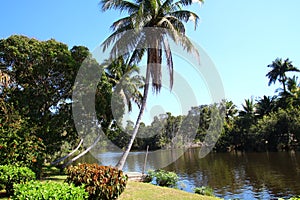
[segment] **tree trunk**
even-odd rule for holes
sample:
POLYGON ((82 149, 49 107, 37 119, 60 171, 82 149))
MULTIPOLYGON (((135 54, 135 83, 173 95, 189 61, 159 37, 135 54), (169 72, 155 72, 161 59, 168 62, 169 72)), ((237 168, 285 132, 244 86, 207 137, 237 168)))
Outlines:
POLYGON ((161 84, 161 73, 162 53, 162 49, 160 48, 160 44, 156 37, 154 37, 153 39, 152 37, 153 45, 155 45, 147 49, 147 66, 145 84, 142 103, 140 109, 140 110, 134 129, 128 145, 127 146, 116 166, 119 170, 122 170, 127 158, 132 146, 137 134, 145 108, 149 89, 150 75, 152 79, 152 85, 156 93, 160 92, 161 84))
POLYGON ((79 148, 83 142, 83 139, 81 139, 79 143, 75 149, 67 155, 55 161, 51 162, 51 165, 56 165, 62 161, 63 161, 75 153, 79 148))
POLYGON ((98 136, 95 140, 93 144, 86 149, 86 150, 82 152, 78 155, 70 160, 66 163, 62 165, 62 168, 64 168, 69 165, 73 162, 75 161, 87 153, 98 143, 100 139, 100 135, 98 135, 98 136))
POLYGON ((143 98, 140 110, 132 135, 128 144, 126 148, 116 166, 119 170, 122 170, 132 146, 138 131, 141 121, 145 109, 148 93, 149 89, 149 85, 151 65, 149 57, 149 49, 148 52, 148 57, 146 74, 145 85, 143 94, 143 98))

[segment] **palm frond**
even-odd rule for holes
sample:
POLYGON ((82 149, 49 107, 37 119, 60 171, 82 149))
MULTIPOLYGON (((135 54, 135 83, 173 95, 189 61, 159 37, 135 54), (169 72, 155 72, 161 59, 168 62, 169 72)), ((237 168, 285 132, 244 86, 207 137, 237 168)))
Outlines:
POLYGON ((177 44, 177 39, 179 36, 178 30, 177 30, 169 19, 169 17, 164 17, 166 18, 162 18, 158 24, 159 27, 168 29, 172 34, 172 38, 177 44))
POLYGON ((138 5, 132 2, 123 0, 101 0, 99 3, 99 4, 101 7, 102 11, 106 11, 112 9, 119 9, 121 12, 126 11, 129 13, 132 13, 137 11, 138 9, 138 5))
POLYGON ((158 13, 161 14, 163 14, 167 12, 172 11, 171 8, 172 6, 170 5, 172 5, 174 0, 165 0, 163 4, 160 6, 159 11, 158 13))
POLYGON ((113 57, 116 55, 123 55, 124 53, 133 52, 136 48, 136 47, 139 42, 141 38, 141 36, 140 32, 132 31, 134 30, 128 30, 130 31, 126 31, 123 33, 122 34, 117 41, 115 41, 112 47, 111 52, 111 56, 113 57))
POLYGON ((194 27, 195 31, 198 24, 199 18, 197 14, 193 12, 185 10, 178 10, 180 11, 176 11, 169 14, 175 17, 180 21, 188 22, 189 21, 193 21, 194 23, 194 27))
POLYGON ((110 46, 110 45, 116 41, 118 41, 122 36, 123 35, 126 33, 126 30, 130 30, 131 29, 131 25, 129 25, 118 29, 111 34, 101 45, 103 49, 103 51, 106 51, 110 46))
POLYGON ((201 3, 203 3, 205 1, 203 0, 180 0, 175 3, 176 4, 186 6, 188 6, 194 3, 198 3, 196 2, 201 3))
MULTIPOLYGON (((177 18, 173 16, 169 15, 168 17, 167 15, 167 18, 172 25, 174 30, 176 30, 178 33, 185 34, 185 27, 182 21, 181 21, 177 18)), ((164 28, 169 28, 167 27, 166 27, 164 28)))
POLYGON ((132 27, 132 18, 130 17, 125 17, 123 18, 122 18, 116 21, 112 24, 110 28, 114 31, 115 31, 122 28, 127 27, 125 28, 132 27))
MULTIPOLYGON (((136 49, 134 50, 130 59, 129 64, 138 63, 140 62, 146 51, 146 49, 144 48, 138 48, 140 49, 136 49)), ((139 45, 140 44, 136 45, 139 46, 139 45)))
POLYGON ((165 55, 167 61, 167 65, 169 73, 170 81, 170 88, 171 90, 173 86, 174 74, 173 68, 174 70, 173 63, 172 53, 171 51, 168 40, 165 36, 162 41, 164 49, 165 55))
POLYGON ((179 40, 179 45, 183 47, 183 49, 190 53, 192 53, 195 57, 199 64, 200 62, 200 55, 197 49, 189 39, 187 36, 182 34, 180 38, 179 36, 178 42, 179 40))

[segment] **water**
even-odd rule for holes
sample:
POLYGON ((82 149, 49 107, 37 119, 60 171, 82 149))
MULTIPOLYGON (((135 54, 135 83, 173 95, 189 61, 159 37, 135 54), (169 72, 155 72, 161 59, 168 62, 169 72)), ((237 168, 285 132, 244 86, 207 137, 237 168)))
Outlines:
MULTIPOLYGON (((207 186, 213 188, 215 195, 226 199, 232 199, 236 198, 243 199, 261 199, 288 198, 293 196, 300 195, 300 153, 282 152, 270 153, 211 153, 204 158, 199 159, 199 148, 193 148, 186 151, 180 150, 172 150, 149 152, 146 170, 153 169, 164 168, 167 170, 176 172, 180 176, 181 189, 192 192, 194 187, 207 186)), ((130 154, 123 171, 142 171, 144 162, 145 152, 135 152, 130 154)), ((98 154, 99 164, 110 165, 114 165, 118 160, 121 153, 110 153, 98 154)))

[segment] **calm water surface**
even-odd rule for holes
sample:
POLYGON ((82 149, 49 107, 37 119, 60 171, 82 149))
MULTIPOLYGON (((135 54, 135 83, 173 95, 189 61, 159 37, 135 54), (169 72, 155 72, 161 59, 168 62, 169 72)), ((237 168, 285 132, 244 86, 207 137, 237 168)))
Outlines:
MULTIPOLYGON (((194 187, 205 185, 213 188, 215 195, 227 199, 239 198, 240 199, 272 199, 281 197, 286 198, 293 196, 300 195, 300 152, 292 153, 285 152, 267 153, 211 153, 203 158, 199 159, 199 149, 195 148, 184 151, 182 150, 173 150, 150 152, 148 156, 146 171, 150 169, 156 169, 164 167, 167 170, 176 172, 180 178, 181 185, 181 189, 192 192, 194 187), (178 157, 179 157, 175 162, 171 162, 178 157)), ((133 152, 130 155, 124 168, 125 171, 142 171, 144 162, 145 152, 133 152)), ((115 165, 121 153, 104 153, 98 155, 99 164, 108 165, 115 165)))

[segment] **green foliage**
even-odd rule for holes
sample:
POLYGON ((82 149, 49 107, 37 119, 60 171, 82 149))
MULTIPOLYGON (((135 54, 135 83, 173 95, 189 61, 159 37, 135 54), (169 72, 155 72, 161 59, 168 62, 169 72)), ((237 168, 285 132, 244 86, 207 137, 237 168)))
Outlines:
POLYGON ((8 120, 0 119, 0 155, 1 159, 0 161, 0 165, 15 165, 27 167, 31 168, 36 174, 38 178, 40 174, 42 166, 44 161, 45 149, 42 139, 37 137, 35 134, 37 128, 33 125, 31 125, 26 121, 21 119, 15 115, 8 120))
POLYGON ((288 200, 300 200, 300 194, 299 196, 293 197, 288 200))
POLYGON ((18 167, 14 165, 0 165, 0 185, 4 185, 7 193, 8 195, 12 195, 14 190, 14 184, 19 183, 24 183, 28 181, 36 179, 35 174, 33 171, 26 167, 18 167))
POLYGON ((264 117, 258 121, 257 128, 257 138, 261 140, 258 140, 263 143, 268 150, 289 150, 293 149, 296 150, 299 145, 300 137, 300 108, 294 108, 292 109, 280 109, 276 112, 272 113, 269 115, 264 117))
POLYGON ((16 184, 14 185, 15 191, 13 196, 12 197, 13 200, 26 200, 28 199, 33 200, 37 199, 50 200, 81 200, 88 199, 88 194, 85 190, 83 185, 79 187, 75 187, 73 184, 69 185, 70 184, 64 183, 48 182, 44 183, 36 181, 32 181, 22 184, 16 184))
POLYGON ((148 180, 155 180, 157 185, 162 186, 171 187, 175 187, 179 178, 178 177, 176 173, 172 172, 170 172, 163 170, 159 169, 161 170, 149 171, 148 174, 148 180))
POLYGON ((75 184, 75 186, 80 186, 84 184, 86 190, 89 194, 89 200, 106 199, 115 199, 119 197, 119 196, 124 190, 126 186, 128 178, 122 171, 112 167, 106 166, 100 166, 96 164, 80 164, 76 166, 71 166, 67 169, 67 173, 68 177, 67 176, 66 182, 75 184))
POLYGON ((200 187, 196 187, 194 188, 194 192, 197 194, 208 196, 214 196, 213 191, 213 189, 209 187, 202 186, 200 187))
MULTIPOLYGON (((17 115, 28 124, 28 130, 21 130, 16 139, 18 148, 22 148, 19 141, 22 140, 22 143, 30 143, 31 139, 27 137, 35 137, 34 141, 41 138, 49 157, 59 150, 62 143, 66 141, 73 141, 75 137, 74 124, 72 120, 71 106, 70 101, 72 94, 72 89, 77 72, 81 64, 76 61, 87 55, 77 51, 82 51, 86 52, 86 49, 80 48, 76 48, 69 50, 68 46, 53 39, 46 41, 41 41, 23 36, 13 35, 5 39, 0 39, 0 50, 1 70, 9 75, 11 82, 5 87, 0 87, 0 98, 3 103, 7 105, 14 105, 5 109, 1 109, 0 113, 4 115, 17 115)), ((44 161, 44 157, 29 156, 35 161, 44 161)), ((35 152, 40 155, 40 151, 35 152)), ((12 148, 10 145, 6 148, 12 148)))

